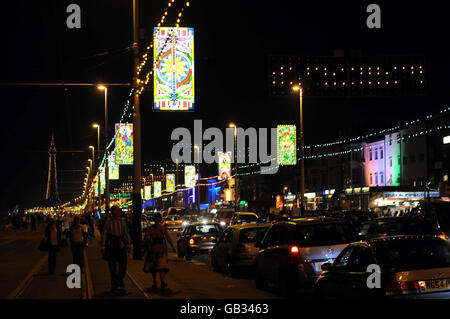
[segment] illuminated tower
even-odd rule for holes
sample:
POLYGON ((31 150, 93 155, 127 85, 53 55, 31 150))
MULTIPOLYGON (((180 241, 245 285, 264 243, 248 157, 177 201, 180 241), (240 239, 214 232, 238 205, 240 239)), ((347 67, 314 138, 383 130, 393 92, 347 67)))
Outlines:
POLYGON ((51 143, 48 154, 49 154, 48 178, 47 180, 46 201, 55 202, 60 200, 58 190, 57 176, 56 163, 56 149, 54 141, 54 136, 52 135, 51 143))

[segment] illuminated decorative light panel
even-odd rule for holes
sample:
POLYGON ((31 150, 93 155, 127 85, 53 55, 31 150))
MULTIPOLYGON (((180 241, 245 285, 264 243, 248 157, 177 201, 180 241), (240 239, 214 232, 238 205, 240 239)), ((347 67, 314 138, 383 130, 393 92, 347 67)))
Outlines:
POLYGON ((223 152, 219 151, 218 153, 219 161, 219 168, 218 179, 221 180, 225 180, 231 178, 231 152, 223 152))
POLYGON ((175 174, 166 174, 166 191, 169 192, 174 192, 175 190, 175 174))
POLYGON ((161 197, 162 187, 162 183, 159 181, 155 181, 154 184, 154 197, 157 198, 157 197, 161 197))
POLYGON ((144 186, 144 199, 146 200, 150 200, 151 198, 151 186, 144 186))
POLYGON ((185 165, 185 187, 190 188, 195 187, 196 183, 196 179, 195 177, 196 173, 195 166, 191 165, 187 165, 186 167, 185 165))
POLYGON ((194 28, 161 27, 154 27, 154 91, 154 110, 163 111, 194 111, 194 94, 195 90, 194 83, 194 28))
POLYGON ((133 124, 126 124, 115 124, 115 131, 116 132, 115 139, 116 145, 115 154, 116 164, 123 165, 133 165, 133 124))
POLYGON ((296 153, 296 125, 277 125, 277 161, 278 165, 296 165, 297 160, 296 153))

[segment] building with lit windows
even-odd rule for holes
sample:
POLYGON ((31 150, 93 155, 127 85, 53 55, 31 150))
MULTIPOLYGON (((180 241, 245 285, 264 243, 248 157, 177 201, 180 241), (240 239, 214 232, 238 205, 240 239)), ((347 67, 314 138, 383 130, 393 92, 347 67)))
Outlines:
POLYGON ((426 90, 426 74, 425 57, 421 55, 371 55, 363 54, 359 51, 354 51, 335 50, 333 55, 328 56, 286 55, 271 55, 268 62, 269 66, 269 95, 274 96, 283 96, 291 94, 291 86, 301 83, 304 96, 319 97, 330 97, 411 96, 424 95, 426 90))

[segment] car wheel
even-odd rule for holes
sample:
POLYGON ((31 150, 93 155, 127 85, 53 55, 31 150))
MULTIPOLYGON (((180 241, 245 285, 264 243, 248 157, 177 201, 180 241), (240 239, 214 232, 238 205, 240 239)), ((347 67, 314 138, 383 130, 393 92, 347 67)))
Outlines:
POLYGON ((211 264, 214 272, 218 272, 219 271, 219 267, 218 267, 216 259, 214 254, 211 254, 211 264))
POLYGON ((178 242, 177 249, 178 258, 183 258, 184 256, 184 254, 182 252, 180 248, 180 244, 178 242))
POLYGON ((262 290, 266 290, 267 288, 267 284, 264 278, 260 272, 259 271, 257 265, 256 267, 255 282, 256 288, 262 290))
POLYGON ((236 266, 233 266, 231 257, 228 257, 227 259, 226 268, 226 272, 228 276, 232 277, 236 277, 238 274, 238 270, 237 272, 236 266))
POLYGON ((295 290, 292 279, 290 278, 289 277, 289 273, 284 273, 280 271, 278 278, 278 291, 281 297, 284 298, 293 298, 294 296, 295 290))

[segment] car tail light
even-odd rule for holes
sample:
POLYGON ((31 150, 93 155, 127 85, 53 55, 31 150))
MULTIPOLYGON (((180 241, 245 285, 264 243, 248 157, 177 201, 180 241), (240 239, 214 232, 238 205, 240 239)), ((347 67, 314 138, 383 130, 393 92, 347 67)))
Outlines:
POLYGON ((437 236, 440 238, 446 240, 448 240, 448 236, 445 235, 445 234, 441 234, 437 236))
POLYGON ((195 240, 191 238, 189 241, 189 245, 194 245, 195 244, 195 240))
POLYGON ((419 293, 420 291, 420 287, 418 282, 416 281, 410 281, 408 282, 390 282, 386 284, 385 290, 387 295, 406 294, 419 293))
POLYGON ((295 256, 299 254, 299 250, 298 246, 291 246, 290 250, 291 254, 291 255, 295 256))

